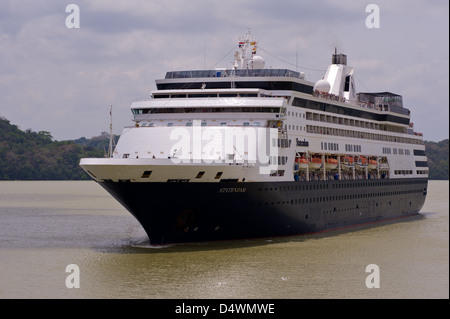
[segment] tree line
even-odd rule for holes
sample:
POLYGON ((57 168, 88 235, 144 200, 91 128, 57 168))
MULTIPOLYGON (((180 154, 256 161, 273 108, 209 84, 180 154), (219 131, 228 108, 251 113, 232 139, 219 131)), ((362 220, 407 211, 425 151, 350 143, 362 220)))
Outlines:
POLYGON ((426 153, 428 159, 429 175, 429 179, 436 180, 449 180, 449 138, 438 142, 425 141, 426 153))
POLYGON ((90 178, 79 166, 80 159, 86 157, 104 157, 105 151, 109 143, 109 136, 102 135, 98 137, 89 139, 81 138, 77 140, 67 141, 54 141, 50 132, 44 131, 35 132, 30 129, 23 131, 4 118, 0 118, 0 180, 86 180, 90 178))
MULTIPOLYGON (((23 131, 6 119, 0 117, 0 180, 87 180, 91 178, 79 167, 79 159, 89 157, 104 157, 109 145, 109 134, 103 132, 99 136, 88 139, 84 137, 75 140, 55 141, 48 131, 35 132, 30 129, 23 131)), ((449 139, 438 142, 425 141, 426 153, 428 158, 429 178, 439 180, 449 180, 449 139)), ((119 136, 114 136, 116 143, 119 136)))

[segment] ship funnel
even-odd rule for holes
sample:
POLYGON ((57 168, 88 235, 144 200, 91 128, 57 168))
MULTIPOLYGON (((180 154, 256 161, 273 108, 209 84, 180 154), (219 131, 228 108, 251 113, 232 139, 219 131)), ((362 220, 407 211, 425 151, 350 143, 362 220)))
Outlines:
POLYGON ((347 56, 341 53, 337 54, 337 48, 332 56, 332 62, 329 66, 323 78, 315 83, 314 90, 322 92, 329 93, 335 96, 340 100, 342 99, 349 100, 356 100, 356 93, 355 89, 354 80, 353 68, 347 65, 347 56))
POLYGON ((332 64, 338 64, 347 65, 347 57, 346 55, 341 53, 340 54, 336 54, 336 53, 332 55, 332 64))

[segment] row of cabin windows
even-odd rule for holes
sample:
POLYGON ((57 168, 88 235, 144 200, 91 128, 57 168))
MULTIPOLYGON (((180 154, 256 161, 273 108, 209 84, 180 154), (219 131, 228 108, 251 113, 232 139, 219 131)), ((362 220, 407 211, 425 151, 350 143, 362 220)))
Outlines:
POLYGON ((280 107, 181 107, 177 108, 169 107, 160 107, 156 108, 132 109, 132 113, 135 115, 148 114, 170 114, 174 113, 178 114, 191 113, 280 113, 280 107))
POLYGON ((339 129, 328 127, 317 126, 307 125, 306 128, 307 133, 319 134, 326 135, 341 136, 353 138, 357 138, 373 140, 393 142, 415 144, 423 144, 423 140, 402 137, 380 134, 371 133, 341 129, 339 129))
POLYGON ((349 144, 345 144, 345 148, 346 152, 362 152, 362 149, 361 145, 355 145, 349 144))
POLYGON ((316 113, 306 112, 306 118, 307 120, 323 122, 334 124, 372 129, 377 130, 394 132, 399 133, 407 133, 406 128, 402 127, 393 126, 386 123, 380 123, 368 122, 361 119, 357 119, 340 117, 331 115, 323 114, 316 113))
POLYGON ((297 125, 285 125, 286 128, 287 126, 290 131, 291 129, 293 130, 302 131, 306 131, 306 127, 299 125, 301 126, 297 125))
MULTIPOLYGON (((237 76, 233 82, 234 88, 241 89, 239 88, 245 89, 254 88, 266 90, 271 90, 296 91, 309 94, 313 94, 313 86, 296 82, 288 81, 241 81, 237 76)), ((157 84, 157 89, 159 90, 190 89, 201 89, 204 84, 207 89, 215 89, 230 88, 231 84, 231 81, 221 82, 206 82, 203 81, 199 82, 187 82, 161 83, 157 84)), ((267 71, 270 69, 266 69, 263 71, 267 71)))
POLYGON ((394 170, 394 174, 399 175, 408 175, 413 174, 413 170, 394 170))
MULTIPOLYGON (((261 122, 243 122, 242 125, 245 126, 257 126, 257 127, 261 126, 261 122)), ((154 127, 155 125, 155 123, 154 122, 146 123, 148 122, 144 122, 139 125, 142 127, 154 127)), ((194 125, 193 124, 192 122, 186 122, 184 125, 189 127, 194 125)), ((174 122, 170 122, 166 125, 170 127, 175 126, 175 124, 174 122)), ((220 126, 226 126, 229 124, 226 122, 222 122, 221 121, 220 126)), ((201 122, 201 126, 207 126, 207 122, 201 122)))
POLYGON ((292 103, 293 106, 320 111, 342 115, 349 116, 382 122, 384 121, 388 122, 392 122, 407 125, 409 125, 409 118, 396 116, 389 114, 382 114, 366 111, 365 110, 352 108, 331 104, 299 98, 295 97, 292 103))
POLYGON ((260 191, 273 191, 273 190, 282 192, 287 191, 295 191, 318 190, 326 190, 330 188, 336 189, 347 188, 353 188, 357 187, 359 188, 374 187, 381 186, 379 187, 408 185, 423 184, 424 182, 420 180, 388 180, 380 181, 374 180, 372 181, 352 182, 331 184, 327 183, 307 184, 301 184, 281 186, 278 187, 262 188, 257 189, 260 191))
MULTIPOLYGON (((321 150, 338 151, 339 151, 339 144, 337 143, 325 142, 321 142, 321 150)), ((346 147, 347 149, 347 144, 346 147)))
POLYGON ((292 117, 299 117, 304 119, 306 117, 305 113, 296 112, 292 111, 293 112, 289 111, 287 113, 288 117, 289 115, 290 117, 292 112, 292 117))
POLYGON ((244 97, 258 97, 258 94, 254 93, 203 93, 199 94, 195 93, 191 93, 189 94, 155 94, 154 93, 153 98, 157 99, 158 98, 217 98, 244 97))
POLYGON ((279 165, 286 165, 288 161, 288 157, 286 156, 269 156, 269 166, 270 164, 279 165))
MULTIPOLYGON (((282 186, 278 189, 281 191, 305 190, 328 189, 330 185, 326 184, 320 184, 316 185, 304 185, 286 186, 282 186)), ((346 184, 339 184, 333 185, 333 188, 339 188, 343 187, 345 188, 350 187, 354 187, 363 186, 363 185, 352 183, 346 184)), ((413 174, 413 170, 395 170, 393 174, 403 174, 401 175, 413 174)), ((144 171, 140 178, 149 178, 153 171, 144 171)), ((284 170, 280 170, 271 174, 271 176, 284 176, 284 170)), ((197 175, 196 174, 196 179, 201 179, 204 175, 206 171, 199 171, 197 175)), ((278 161, 284 164, 287 160, 287 157, 278 157, 278 161)), ((224 172, 217 172, 214 179, 220 179, 223 173, 224 172)), ((424 170, 418 170, 416 174, 428 174, 428 171, 424 170)), ((405 184, 412 181, 408 181, 405 183, 400 183, 405 184)), ((269 188, 265 188, 266 192, 269 188)), ((263 190, 260 187, 259 191, 263 190)), ((273 190, 271 187, 270 190, 273 190)), ((274 190, 277 190, 275 187, 274 190)), ((374 184, 371 185, 374 186, 374 184)))
MULTIPOLYGON (((382 149, 383 154, 387 154, 402 155, 407 155, 407 156, 411 155, 411 153, 409 149, 394 148, 384 147, 382 149)), ((425 155, 425 153, 422 154, 425 155)))
MULTIPOLYGON (((284 201, 272 202, 266 202, 265 205, 272 204, 303 204, 323 202, 332 201, 347 200, 351 200, 365 198, 381 197, 390 196, 410 194, 416 194, 423 193, 423 189, 413 189, 411 190, 380 192, 372 193, 352 194, 338 195, 328 196, 306 197, 293 199, 284 201)), ((393 202, 389 202, 390 206, 393 202)), ((356 208, 360 208, 357 205, 356 208)))
MULTIPOLYGON (((152 171, 144 171, 142 175, 141 174, 141 178, 149 178, 152 173, 152 171)), ((205 173, 205 171, 200 171, 196 176, 197 180, 198 179, 202 178, 205 173)), ((224 172, 217 172, 215 179, 220 179, 223 173, 224 172)))

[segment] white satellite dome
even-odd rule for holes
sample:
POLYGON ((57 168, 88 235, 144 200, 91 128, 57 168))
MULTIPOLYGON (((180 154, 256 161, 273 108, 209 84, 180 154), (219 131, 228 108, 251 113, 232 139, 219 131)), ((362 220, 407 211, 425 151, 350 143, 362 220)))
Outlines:
POLYGON ((331 87, 330 83, 326 80, 322 79, 318 81, 317 81, 314 86, 313 90, 315 91, 316 90, 322 92, 326 92, 328 93, 330 91, 331 87))
POLYGON ((251 62, 251 68, 254 69, 264 69, 265 67, 265 62, 263 57, 255 55, 252 59, 251 62))

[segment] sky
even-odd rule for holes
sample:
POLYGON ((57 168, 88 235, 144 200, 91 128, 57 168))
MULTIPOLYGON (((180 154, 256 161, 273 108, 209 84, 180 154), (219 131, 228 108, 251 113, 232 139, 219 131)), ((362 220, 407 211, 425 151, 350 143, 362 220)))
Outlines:
POLYGON ((309 1, 289 0, 145 0, 116 1, 112 0, 69 1, 57 0, 1 0, 0 5, 0 115, 23 130, 48 131, 56 141, 98 136, 104 131, 109 132, 109 110, 113 106, 113 134, 120 134, 123 127, 133 124, 130 106, 132 101, 149 97, 151 91, 156 89, 154 80, 164 78, 166 71, 231 67, 238 40, 250 30, 259 43, 258 55, 265 57, 266 67, 285 68, 305 72, 307 80, 317 81, 324 75, 335 49, 347 55, 347 64, 354 67, 356 88, 358 92, 376 92, 387 91, 402 95, 404 106, 411 110, 415 130, 423 133, 425 141, 438 141, 449 138, 449 0, 313 0, 309 1), (74 11, 65 9, 71 3, 79 7, 79 28, 72 28, 74 11), (379 21, 375 19, 376 11, 366 9, 369 4, 377 5, 379 21))

